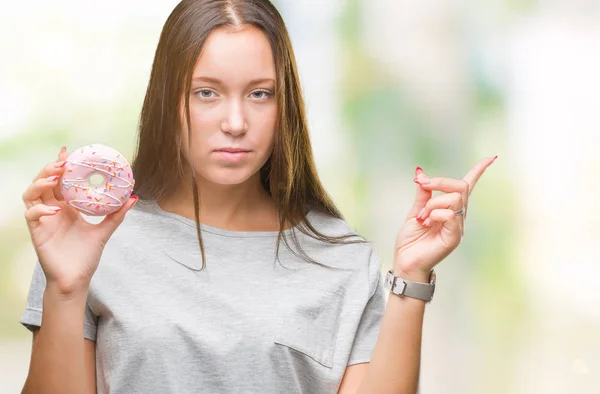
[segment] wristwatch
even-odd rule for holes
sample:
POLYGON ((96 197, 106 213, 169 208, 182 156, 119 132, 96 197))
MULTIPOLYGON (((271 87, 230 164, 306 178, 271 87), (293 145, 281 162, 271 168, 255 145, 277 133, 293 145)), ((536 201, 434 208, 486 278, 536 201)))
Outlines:
POLYGON ((431 271, 429 279, 429 283, 422 283, 409 281, 394 275, 391 269, 387 273, 384 284, 384 288, 397 295, 420 299, 429 303, 433 298, 435 290, 436 279, 436 275, 434 270, 431 271))

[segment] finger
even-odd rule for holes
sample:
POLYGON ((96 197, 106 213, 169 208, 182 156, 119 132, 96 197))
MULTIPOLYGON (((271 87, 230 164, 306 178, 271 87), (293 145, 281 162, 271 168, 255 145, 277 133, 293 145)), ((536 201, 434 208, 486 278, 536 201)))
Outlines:
MULTIPOLYGON (((430 200, 432 195, 432 191, 425 189, 417 183, 417 188, 414 202, 412 207, 408 214, 408 218, 412 218, 417 216, 417 215, 426 204, 430 200)), ((423 172, 422 167, 417 167, 415 173, 416 177, 420 176, 423 172)), ((417 177, 414 181, 416 182, 417 177)))
POLYGON ((56 186, 52 189, 53 197, 58 201, 64 201, 64 197, 61 192, 61 189, 62 185, 60 181, 60 179, 56 186))
POLYGON ((38 221, 41 217, 54 215, 63 209, 61 207, 45 205, 46 204, 38 204, 32 206, 25 211, 25 217, 28 222, 34 222, 38 221))
MULTIPOLYGON (((55 188, 53 190, 54 198, 58 201, 64 201, 64 197, 61 192, 61 188, 62 186, 60 181, 55 188)), ((66 159, 68 158, 68 154, 66 151, 66 146, 63 146, 60 151, 58 157, 58 161, 56 162, 61 164, 64 163, 66 164, 66 159)), ((64 173, 64 170, 62 170, 62 173, 64 173)), ((61 167, 59 168, 63 168, 65 167, 61 167)))
POLYGON ((430 227, 435 223, 439 223, 443 224, 446 228, 452 232, 456 231, 456 234, 463 235, 460 226, 460 220, 457 220, 457 216, 453 210, 449 209, 436 209, 431 212, 430 216, 423 222, 423 226, 430 227))
POLYGON ((48 194, 58 183, 59 175, 54 175, 49 177, 45 178, 38 179, 31 184, 29 186, 25 191, 22 196, 23 201, 27 208, 37 204, 48 203, 52 203, 56 201, 50 193, 51 198, 49 198, 48 194))
POLYGON ((62 172, 62 168, 66 165, 66 147, 63 146, 59 152, 57 161, 49 163, 43 167, 41 171, 35 176, 34 181, 41 178, 46 178, 51 175, 56 175, 62 172))
POLYGON ((469 194, 469 185, 467 181, 459 179, 439 177, 429 178, 424 173, 415 178, 415 182, 420 184, 424 189, 433 191, 434 190, 443 192, 448 193, 457 192, 461 194, 466 198, 469 194))
POLYGON ((34 181, 38 179, 45 178, 52 175, 58 175, 62 174, 64 170, 64 166, 67 164, 65 160, 49 163, 45 166, 42 169, 35 177, 33 180, 34 181))
POLYGON ((450 193, 444 194, 434 197, 428 201, 418 214, 416 218, 420 220, 425 220, 430 216, 431 212, 437 209, 449 209, 453 211, 457 211, 463 207, 463 198, 461 194, 457 192, 450 193))
POLYGON ((60 151, 58 157, 57 161, 63 161, 67 159, 68 155, 68 154, 66 151, 66 146, 63 146, 60 151))
POLYGON ((469 186, 469 196, 477 182, 488 167, 498 158, 497 154, 494 158, 487 158, 483 159, 474 166, 465 176, 463 180, 467 182, 469 186))
POLYGON ((104 220, 98 225, 101 230, 103 234, 104 241, 107 241, 122 222, 124 220, 125 216, 130 209, 134 206, 138 199, 138 196, 131 196, 121 209, 106 216, 104 220))
MULTIPOLYGON (((47 164, 36 176, 33 180, 34 182, 40 179, 47 178, 54 175, 62 175, 64 172, 64 166, 66 165, 66 161, 60 161, 47 164)), ((45 201, 61 201, 63 198, 58 199, 53 189, 48 189, 50 190, 45 191, 43 197, 45 201)), ((57 188, 57 192, 61 190, 57 188)), ((57 185, 58 188, 58 182, 57 185)))

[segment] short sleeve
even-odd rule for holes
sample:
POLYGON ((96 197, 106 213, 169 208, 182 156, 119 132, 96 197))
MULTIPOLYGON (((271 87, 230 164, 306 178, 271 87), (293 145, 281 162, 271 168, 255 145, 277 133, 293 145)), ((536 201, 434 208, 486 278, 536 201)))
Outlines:
POLYGON ((387 302, 386 300, 381 271, 382 265, 375 251, 372 248, 369 259, 369 270, 370 296, 363 311, 349 357, 348 365, 370 362, 373 351, 375 347, 387 302))
MULTIPOLYGON (((27 299, 26 308, 20 319, 21 324, 32 332, 41 326, 42 320, 43 295, 46 287, 46 280, 45 275, 38 260, 35 266, 27 299)), ((84 338, 96 341, 97 323, 98 317, 92 312, 88 305, 86 305, 84 320, 84 338)))

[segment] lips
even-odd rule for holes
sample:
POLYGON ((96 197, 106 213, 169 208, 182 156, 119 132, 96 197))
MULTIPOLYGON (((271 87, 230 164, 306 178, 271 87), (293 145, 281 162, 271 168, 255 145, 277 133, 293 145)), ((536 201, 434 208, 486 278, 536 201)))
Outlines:
POLYGON ((236 148, 223 148, 215 150, 218 152, 235 153, 246 153, 250 151, 248 149, 236 148))
POLYGON ((244 161, 248 158, 250 151, 246 149, 238 148, 220 148, 222 149, 215 150, 214 153, 215 156, 219 161, 231 163, 239 163, 244 161))

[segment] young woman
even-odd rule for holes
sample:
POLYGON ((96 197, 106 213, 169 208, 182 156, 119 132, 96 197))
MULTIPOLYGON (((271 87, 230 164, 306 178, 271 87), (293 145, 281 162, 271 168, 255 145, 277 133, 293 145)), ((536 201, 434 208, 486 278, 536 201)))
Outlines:
POLYGON ((428 178, 419 167, 416 172, 416 199, 397 238, 393 274, 407 281, 405 294, 386 297, 380 263, 372 247, 350 229, 320 184, 314 165, 294 56, 283 20, 269 0, 183 0, 173 11, 162 30, 141 115, 139 142, 132 167, 136 180, 133 198, 98 225, 88 223, 60 197, 59 180, 67 154, 63 147, 56 162, 48 164, 24 193, 25 214, 38 259, 22 323, 34 332, 30 369, 24 393, 415 393, 418 381, 421 333, 425 304, 431 297, 430 277, 433 267, 452 251, 461 240, 469 193, 492 159, 483 159, 462 179, 428 178), (434 189, 445 193, 432 198, 434 189))

